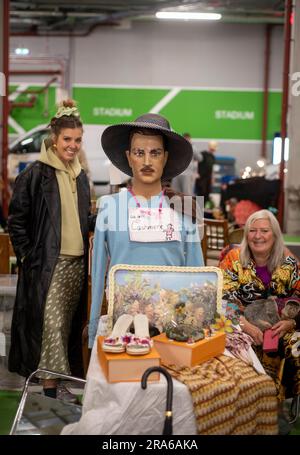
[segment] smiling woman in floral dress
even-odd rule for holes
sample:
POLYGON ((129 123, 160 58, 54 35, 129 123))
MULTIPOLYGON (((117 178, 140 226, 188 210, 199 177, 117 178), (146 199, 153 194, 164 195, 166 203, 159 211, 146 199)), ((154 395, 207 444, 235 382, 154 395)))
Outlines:
POLYGON ((300 359, 299 355, 300 333, 296 331, 300 329, 300 289, 299 272, 297 260, 289 254, 284 245, 279 223, 272 213, 267 210, 260 210, 249 217, 245 225, 244 236, 240 248, 231 249, 220 264, 224 276, 223 291, 223 298, 236 305, 236 312, 239 316, 241 329, 252 337, 256 352, 266 371, 275 381, 277 387, 279 400, 300 394, 300 359), (267 353, 262 350, 263 338, 263 333, 260 328, 246 320, 243 315, 245 308, 253 302, 261 300, 263 306, 265 298, 273 296, 276 300, 280 320, 272 326, 273 334, 279 336, 279 347, 277 352, 267 353), (298 309, 290 317, 286 315, 288 302, 292 299, 298 309))

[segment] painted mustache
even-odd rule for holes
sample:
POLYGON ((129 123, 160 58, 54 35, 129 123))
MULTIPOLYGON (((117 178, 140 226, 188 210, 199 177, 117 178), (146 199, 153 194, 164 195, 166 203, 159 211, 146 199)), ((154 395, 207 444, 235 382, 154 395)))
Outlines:
POLYGON ((141 172, 152 172, 154 171, 152 167, 150 166, 144 166, 141 170, 141 172))

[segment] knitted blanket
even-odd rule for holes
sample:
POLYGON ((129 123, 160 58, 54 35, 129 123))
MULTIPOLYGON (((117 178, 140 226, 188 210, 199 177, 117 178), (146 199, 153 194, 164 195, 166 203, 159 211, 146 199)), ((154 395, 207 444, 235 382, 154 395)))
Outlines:
POLYGON ((264 374, 259 374, 249 365, 238 359, 221 355, 192 368, 170 365, 166 366, 172 376, 185 384, 189 388, 192 398, 198 433, 202 435, 278 435, 277 418, 277 404, 275 384, 270 377, 264 374))

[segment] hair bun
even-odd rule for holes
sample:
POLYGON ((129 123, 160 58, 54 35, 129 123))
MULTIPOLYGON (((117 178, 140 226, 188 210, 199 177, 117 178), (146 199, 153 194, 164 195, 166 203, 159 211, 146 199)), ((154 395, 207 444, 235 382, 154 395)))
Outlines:
POLYGON ((54 117, 56 118, 60 118, 63 116, 74 116, 79 118, 80 114, 75 101, 71 99, 65 99, 67 100, 63 100, 58 106, 58 109, 54 117))
POLYGON ((69 98, 69 99, 64 100, 60 103, 59 103, 58 107, 64 107, 68 108, 66 107, 72 108, 77 106, 77 103, 73 100, 69 98))

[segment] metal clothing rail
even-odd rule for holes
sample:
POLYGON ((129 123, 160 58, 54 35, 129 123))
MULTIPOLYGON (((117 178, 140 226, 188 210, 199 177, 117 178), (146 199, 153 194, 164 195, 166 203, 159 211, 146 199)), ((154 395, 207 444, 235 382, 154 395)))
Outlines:
POLYGON ((72 376, 45 369, 38 369, 31 373, 30 375, 27 379, 23 388, 21 399, 18 408, 14 421, 9 434, 14 436, 18 423, 19 423, 24 409, 25 403, 27 397, 29 385, 32 378, 36 375, 40 373, 46 373, 62 379, 71 380, 75 382, 78 382, 85 385, 86 384, 86 380, 72 376))

